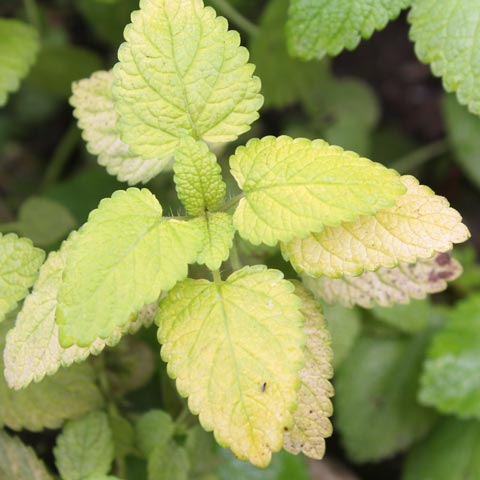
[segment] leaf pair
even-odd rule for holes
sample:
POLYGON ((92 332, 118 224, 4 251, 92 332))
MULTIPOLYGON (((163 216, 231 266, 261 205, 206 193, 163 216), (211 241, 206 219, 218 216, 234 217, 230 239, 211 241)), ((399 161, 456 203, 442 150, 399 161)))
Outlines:
POLYGON ((150 180, 170 163, 183 137, 210 142, 229 142, 247 130, 252 122, 258 118, 258 111, 264 100, 259 93, 260 81, 253 74, 254 66, 247 63, 248 51, 240 45, 240 38, 237 32, 227 30, 227 22, 210 8, 205 8, 201 0, 189 0, 180 4, 161 0, 142 1, 141 10, 132 14, 132 22, 125 30, 126 41, 119 50, 119 62, 113 72, 99 72, 75 85, 71 101, 91 152, 99 157, 99 163, 106 166, 108 171, 131 184, 150 180))
POLYGON ((456 279, 461 273, 461 266, 446 254, 434 255, 438 252, 446 252, 452 249, 453 244, 463 242, 470 236, 457 211, 451 208, 445 198, 437 196, 427 187, 418 184, 417 180, 409 175, 400 178, 407 191, 405 195, 399 196, 394 206, 380 211, 374 215, 362 217, 358 222, 347 222, 335 227, 328 227, 303 239, 298 239, 282 245, 282 252, 298 272, 304 272, 305 282, 316 294, 330 303, 340 302, 348 306, 356 304, 369 308, 376 304, 387 306, 396 303, 408 303, 409 298, 424 298, 426 294, 444 290, 447 281, 456 279))

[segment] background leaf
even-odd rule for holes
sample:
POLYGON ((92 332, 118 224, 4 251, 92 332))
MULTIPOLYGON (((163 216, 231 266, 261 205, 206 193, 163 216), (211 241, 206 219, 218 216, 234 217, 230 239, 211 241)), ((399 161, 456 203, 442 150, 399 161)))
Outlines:
POLYGON ((427 433, 435 419, 435 414, 416 403, 417 385, 428 336, 423 335, 410 340, 401 337, 385 338, 364 336, 358 340, 354 348, 335 377, 336 399, 335 403, 336 419, 335 425, 341 434, 343 444, 350 458, 357 462, 378 461, 404 450, 427 433))
POLYGON ((62 432, 58 437, 54 452, 56 465, 61 475, 64 480, 83 480, 88 477, 97 474, 104 475, 109 473, 114 456, 114 447, 112 433, 109 426, 107 416, 104 412, 96 411, 78 419, 69 421, 65 426, 62 432))
POLYGON ((53 478, 48 472, 42 461, 38 459, 34 451, 30 448, 24 445, 18 438, 9 436, 6 432, 2 431, 0 434, 0 478, 3 480, 15 479, 22 480, 52 480, 53 478))
POLYGON ((410 37, 415 43, 415 51, 418 57, 422 62, 431 64, 432 71, 435 76, 442 77, 444 87, 447 92, 456 92, 460 103, 467 106, 474 113, 480 115, 480 75, 478 75, 478 67, 480 59, 480 38, 477 34, 480 23, 480 9, 477 0, 414 0, 409 16, 409 21, 411 25, 410 37))
POLYGON ((17 20, 12 19, 0 18, 0 63, 2 66, 0 73, 0 107, 6 104, 8 94, 17 90, 20 84, 20 80, 23 79, 34 62, 38 52, 39 46, 39 41, 37 31, 31 26, 17 20))

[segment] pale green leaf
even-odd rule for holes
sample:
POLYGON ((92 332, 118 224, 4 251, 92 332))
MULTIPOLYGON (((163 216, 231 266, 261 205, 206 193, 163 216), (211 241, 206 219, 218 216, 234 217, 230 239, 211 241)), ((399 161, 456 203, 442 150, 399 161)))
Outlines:
POLYGON ((404 176, 400 178, 407 189, 407 194, 398 197, 395 205, 372 216, 364 216, 359 221, 346 223, 335 227, 326 227, 322 232, 313 234, 302 240, 296 240, 282 245, 282 252, 298 272, 304 272, 311 276, 327 276, 336 278, 346 275, 359 275, 364 271, 374 271, 381 267, 391 268, 402 262, 413 263, 420 259, 430 258, 437 252, 445 252, 451 250, 454 243, 460 243, 468 239, 470 235, 459 213, 450 207, 448 202, 444 197, 436 196, 428 187, 420 185, 413 176, 404 176))
POLYGON ((0 18, 0 107, 6 104, 8 94, 17 90, 20 84, 20 80, 24 78, 34 62, 38 52, 39 44, 38 33, 34 28, 20 21, 13 19, 0 18))
POLYGON ((92 50, 66 43, 47 39, 42 44, 37 60, 25 81, 25 85, 36 92, 44 96, 51 96, 63 99, 68 98, 71 93, 72 83, 88 76, 94 72, 102 68, 103 61, 99 54, 92 50))
POLYGON ((362 325, 360 315, 357 309, 347 308, 340 305, 334 305, 322 304, 322 310, 327 322, 328 329, 331 339, 331 345, 333 352, 332 364, 335 370, 339 368, 353 347, 361 331, 362 325))
POLYGON ((32 286, 36 279, 41 265, 45 257, 45 253, 41 250, 33 247, 31 240, 24 238, 19 238, 14 234, 10 234, 4 235, 0 234, 0 323, 4 319, 6 314, 14 309, 19 301, 23 299, 28 293, 28 289, 32 286))
POLYGON ((84 360, 91 354, 97 355, 107 346, 116 345, 124 334, 136 332, 142 325, 148 325, 156 312, 156 305, 149 305, 143 308, 137 318, 133 316, 123 327, 117 327, 107 339, 103 340, 98 337, 89 347, 81 347, 74 345, 65 349, 60 345, 58 333, 58 326, 55 321, 55 313, 57 306, 57 295, 62 282, 62 277, 69 248, 75 236, 66 241, 59 252, 52 252, 40 270, 40 274, 33 291, 25 300, 23 307, 16 319, 15 327, 8 332, 3 359, 5 363, 5 377, 10 388, 19 389, 25 387, 33 381, 38 382, 48 375, 55 373, 62 366, 68 366, 75 362, 80 362, 84 360))
POLYGON ((60 344, 65 348, 73 345, 88 346, 99 337, 105 339, 111 336, 117 327, 122 327, 145 305, 157 300, 162 290, 170 290, 178 280, 185 278, 188 272, 188 264, 194 262, 200 247, 200 239, 195 224, 176 220, 163 220, 161 207, 154 195, 145 189, 141 190, 131 188, 126 191, 116 191, 112 197, 101 202, 98 209, 91 213, 88 221, 82 228, 69 249, 63 280, 58 296, 58 303, 56 320, 59 325, 60 344))
POLYGON ((478 373, 480 366, 480 295, 474 295, 461 303, 453 310, 447 323, 433 338, 424 367, 419 398, 422 403, 434 406, 443 413, 452 413, 462 417, 473 417, 480 418, 480 379, 478 373))
POLYGON ((305 358, 305 365, 299 375, 301 384, 297 397, 298 405, 293 414, 294 423, 284 434, 284 449, 293 454, 302 453, 310 458, 322 459, 325 452, 325 437, 332 435, 332 426, 328 417, 332 415, 333 409, 330 399, 333 394, 333 388, 329 380, 333 375, 333 369, 331 364, 332 352, 330 345, 330 336, 318 302, 301 286, 297 286, 295 292, 301 299, 303 303, 301 310, 304 320, 304 329, 307 340, 304 350, 305 358))
POLYGON ((440 254, 432 259, 418 261, 414 264, 401 263, 398 267, 389 269, 380 267, 376 272, 365 272, 359 276, 347 276, 338 279, 334 279, 326 277, 314 278, 307 275, 302 276, 305 285, 318 297, 331 304, 338 303, 347 307, 358 305, 368 309, 376 305, 387 307, 396 303, 406 304, 412 299, 424 299, 427 294, 437 293, 447 289, 447 281, 452 281, 462 273, 462 267, 456 260, 452 259, 446 254, 440 254))
POLYGON ((40 247, 48 247, 65 238, 69 232, 75 228, 76 222, 69 210, 59 203, 47 198, 32 196, 27 199, 22 205, 19 212, 18 221, 18 230, 21 235, 30 238, 34 244, 40 247))
MULTIPOLYGON (((39 431, 45 428, 55 429, 61 426, 66 419, 74 418, 101 407, 103 403, 103 398, 95 383, 95 374, 90 365, 85 363, 60 370, 53 376, 47 378, 39 384, 31 385, 21 391, 14 391, 9 388, 3 375, 4 363, 0 358, 0 424, 4 424, 15 430, 27 429, 31 431, 39 431)), ((7 321, 0 325, 0 351, 4 351, 5 341, 5 335, 12 325, 12 321, 7 321)))
POLYGON ((188 214, 193 216, 202 214, 207 210, 212 210, 216 208, 225 196, 226 190, 226 186, 222 179, 221 168, 216 159, 215 155, 209 151, 208 146, 202 142, 198 142, 191 138, 186 137, 180 142, 180 146, 175 155, 175 162, 174 166, 176 190, 179 198, 185 207, 188 214))
POLYGON ((114 455, 114 447, 112 433, 108 423, 107 415, 103 412, 97 411, 78 419, 67 422, 62 432, 57 438, 56 446, 54 449, 55 463, 61 475, 63 480, 83 480, 87 477, 97 474, 106 475, 110 470, 114 455))
POLYGON ((250 140, 245 147, 239 147, 230 160, 233 175, 245 193, 234 214, 234 224, 242 236, 255 244, 264 243, 274 245, 279 241, 288 241, 306 236, 311 232, 320 231, 327 226, 335 226, 348 221, 357 221, 360 215, 367 215, 392 206, 398 196, 406 191, 397 173, 356 154, 328 144, 321 140, 293 139, 286 136, 250 140))
POLYGON ((221 263, 229 258, 229 253, 232 246, 235 232, 232 221, 231 215, 223 212, 207 213, 203 217, 199 217, 193 221, 198 225, 202 232, 202 236, 203 244, 196 261, 200 264, 205 264, 210 270, 216 270, 220 268, 221 263))
POLYGON ((321 58, 328 54, 333 56, 338 54, 345 48, 349 50, 356 48, 362 38, 370 38, 375 30, 382 30, 389 21, 398 17, 402 9, 410 6, 412 0, 318 0, 314 2, 310 0, 291 0, 287 27, 287 31, 290 53, 306 60, 321 58))
POLYGON ((480 471, 480 423, 476 421, 463 421, 452 418, 447 418, 435 428, 427 438, 412 449, 407 458, 404 472, 402 480, 473 480, 477 478, 480 471))
POLYGON ((148 461, 147 471, 148 473, 148 480, 189 480, 189 459, 186 450, 172 441, 162 445, 157 446, 152 452, 148 461))
POLYGON ((25 445, 17 437, 10 437, 6 432, 0 431, 0 480, 52 480, 53 477, 47 471, 42 461, 38 458, 33 450, 25 445))
POLYGON ((248 62, 248 51, 240 45, 240 38, 237 32, 229 31, 227 21, 221 17, 216 17, 215 10, 204 6, 202 0, 183 0, 179 3, 165 0, 142 0, 139 11, 132 13, 132 22, 125 30, 126 42, 120 47, 118 55, 120 60, 114 70, 116 80, 114 86, 115 106, 120 116, 118 125, 123 140, 130 145, 133 151, 145 157, 158 156, 164 159, 173 155, 182 137, 187 136, 215 143, 232 141, 249 129, 250 124, 258 118, 257 110, 261 107, 264 98, 259 94, 260 84, 258 78, 252 76, 255 67, 248 62))
POLYGON ((157 446, 165 446, 172 438, 175 430, 175 426, 170 415, 161 410, 151 410, 143 415, 136 421, 136 434, 138 446, 145 458, 149 458, 152 453, 157 446))
POLYGON ((477 0, 414 0, 409 16, 409 21, 411 25, 410 37, 415 43, 415 51, 420 60, 425 63, 429 63, 435 76, 442 77, 443 84, 446 91, 456 93, 460 103, 467 105, 472 112, 480 116, 480 37, 478 33, 480 26, 480 6, 477 0))
POLYGON ((447 129, 448 138, 457 162, 467 175, 469 179, 473 182, 480 188, 480 119, 469 112, 465 107, 461 106, 453 95, 443 97, 442 109, 445 122, 447 129))
POLYGON ((87 148, 91 154, 98 156, 98 163, 106 168, 109 173, 116 176, 119 180, 133 184, 141 182, 145 183, 154 177, 161 171, 167 167, 170 162, 170 157, 164 158, 143 158, 131 153, 128 145, 121 140, 116 127, 118 116, 115 111, 112 91, 113 79, 112 72, 100 71, 93 74, 90 78, 74 83, 72 88, 73 94, 69 100, 74 109, 74 114, 78 121, 78 125, 83 131, 82 135, 87 143, 87 148))
POLYGON ((328 73, 328 62, 305 62, 291 57, 287 51, 285 28, 289 0, 273 0, 268 3, 263 12, 260 20, 258 33, 252 37, 249 45, 252 61, 256 66, 256 71, 262 82, 262 92, 265 97, 265 106, 281 108, 310 96, 311 90, 322 82, 328 73))
POLYGON ((177 380, 177 388, 181 396, 189 396, 189 408, 195 414, 199 414, 202 426, 208 431, 213 430, 219 445, 230 447, 238 458, 248 460, 258 466, 267 466, 273 452, 282 448, 284 427, 290 428, 293 422, 291 411, 295 406, 299 380, 298 375, 304 360, 302 345, 304 341, 300 299, 293 294, 294 286, 283 279, 281 272, 257 266, 246 267, 230 276, 226 281, 214 283, 203 280, 186 280, 175 287, 161 303, 157 321, 159 325, 158 337, 162 346, 162 358, 167 361, 169 374, 177 380))
POLYGON ((336 375, 336 399, 335 403, 336 425, 341 435, 343 444, 350 458, 357 462, 377 461, 402 451, 427 433, 435 419, 435 413, 416 404, 418 379, 426 345, 428 338, 424 335, 411 339, 401 338, 362 337, 356 344, 353 350, 336 375))

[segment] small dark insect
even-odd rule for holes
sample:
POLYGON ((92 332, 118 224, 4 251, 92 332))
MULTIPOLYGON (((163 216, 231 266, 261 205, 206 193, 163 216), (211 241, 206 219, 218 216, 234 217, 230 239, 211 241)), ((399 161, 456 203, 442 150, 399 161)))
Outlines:
POLYGON ((261 390, 263 394, 266 390, 267 384, 268 383, 264 382, 261 389, 261 390))

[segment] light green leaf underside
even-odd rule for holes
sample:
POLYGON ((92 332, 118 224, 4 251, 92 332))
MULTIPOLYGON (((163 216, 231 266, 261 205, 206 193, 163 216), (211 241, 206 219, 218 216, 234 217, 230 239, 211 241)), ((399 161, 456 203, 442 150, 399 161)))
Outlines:
MULTIPOLYGON (((85 363, 73 366, 67 369, 62 369, 53 376, 47 378, 39 384, 31 385, 21 391, 14 391, 9 388, 3 375, 4 366, 3 359, 0 359, 0 368, 0 422, 15 430, 27 429, 31 431, 39 431, 45 428, 55 429, 60 427, 66 419, 74 418, 101 407, 103 403, 103 398, 95 383, 95 375, 90 365, 85 363)), ((4 350, 6 333, 13 326, 11 321, 6 321, 0 327, 0 351, 4 350)))
POLYGON ((404 471, 403 480, 451 480, 476 479, 480 470, 480 423, 476 421, 463 421, 452 418, 446 418, 438 425, 425 440, 413 448, 407 458, 404 471))
POLYGON ((442 105, 443 116, 445 121, 449 141, 458 164, 465 172, 470 180, 480 187, 480 159, 479 155, 480 149, 480 119, 469 112, 465 107, 461 106, 453 95, 448 95, 443 98, 442 105))
POLYGON ((362 326, 360 314, 358 309, 347 308, 337 304, 333 305, 324 304, 321 305, 323 313, 327 321, 328 329, 331 339, 331 345, 333 352, 333 356, 332 365, 336 371, 347 357, 358 337, 361 331, 362 326))
POLYGON ((223 212, 207 213, 203 217, 199 217, 193 221, 198 225, 201 230, 203 243, 202 248, 199 253, 196 261, 200 264, 205 264, 211 270, 218 270, 223 261, 227 260, 232 245, 235 232, 232 221, 231 215, 223 212))
POLYGON ((24 238, 19 238, 14 234, 10 234, 4 235, 0 234, 0 323, 4 319, 6 314, 14 309, 19 301, 23 299, 27 294, 29 289, 33 284, 38 275, 38 271, 44 259, 45 254, 42 250, 35 248, 32 244, 31 240, 24 238))
POLYGON ((6 104, 7 100, 8 94, 16 91, 19 87, 21 78, 23 79, 34 62, 38 52, 39 46, 39 41, 37 31, 32 27, 22 22, 12 19, 0 18, 0 107, 6 104))
POLYGON ((435 420, 435 415, 432 411, 418 405, 416 401, 419 374, 426 344, 428 340, 425 336, 418 336, 411 340, 404 338, 362 337, 357 343, 349 356, 336 375, 336 392, 335 403, 336 425, 341 435, 343 444, 350 458, 356 462, 377 461, 403 451, 427 432, 435 420))
POLYGON ((330 398, 333 394, 333 388, 329 380, 333 375, 333 369, 331 365, 332 353, 330 345, 330 336, 318 302, 302 286, 297 286, 295 292, 303 303, 301 310, 304 320, 304 329, 307 340, 304 350, 305 358, 305 365, 299 373, 301 384, 297 397, 298 406, 293 413, 293 425, 284 435, 284 449, 293 454, 302 453, 311 458, 318 459, 323 458, 325 451, 325 437, 332 435, 332 426, 328 418, 334 412, 330 398))
POLYGON ((115 176, 121 181, 125 181, 130 184, 145 183, 151 179, 168 166, 171 160, 170 156, 163 158, 143 158, 131 153, 129 146, 121 140, 117 128, 118 115, 115 111, 112 87, 114 78, 112 72, 100 71, 93 73, 90 78, 74 83, 72 88, 73 94, 69 100, 74 109, 74 114, 82 131, 82 135, 87 144, 88 151, 98 157, 98 163, 107 168, 108 173, 115 176))
POLYGON ((436 196, 428 187, 422 186, 413 176, 404 176, 400 178, 407 189, 407 193, 397 198, 396 204, 392 207, 377 213, 373 216, 363 217, 357 222, 346 223, 335 227, 326 227, 322 232, 313 234, 302 240, 294 240, 287 244, 282 244, 282 252, 298 272, 304 272, 311 276, 326 276, 337 278, 346 275, 358 275, 365 271, 373 271, 381 267, 391 268, 402 262, 413 263, 418 259, 430 258, 437 252, 445 252, 451 250, 454 243, 460 243, 468 239, 470 235, 466 226, 461 223, 462 218, 457 211, 449 207, 448 201, 444 197, 436 196))
POLYGON ((447 282, 455 280, 462 272, 462 267, 456 260, 452 259, 446 254, 440 254, 432 259, 422 260, 414 264, 400 263, 397 267, 389 269, 381 268, 374 272, 365 272, 361 275, 356 277, 348 276, 338 279, 334 279, 326 277, 314 278, 307 275, 302 276, 304 284, 318 297, 331 304, 338 303, 344 306, 350 307, 358 305, 368 309, 376 305, 387 307, 397 303, 406 304, 412 299, 423 299, 428 294, 441 292, 447 288, 447 282))
POLYGON ((180 146, 175 155, 175 162, 174 166, 176 190, 179 198, 185 207, 188 214, 194 216, 203 214, 207 210, 211 210, 217 207, 225 196, 226 190, 226 186, 222 179, 221 167, 218 163, 214 154, 210 152, 208 146, 202 142, 198 142, 191 138, 186 137, 180 142, 180 146))
POLYGON ((55 462, 63 480, 83 480, 93 475, 105 475, 109 473, 114 454, 114 449, 112 433, 108 423, 107 415, 103 412, 97 411, 78 419, 69 421, 57 439, 56 447, 54 449, 55 462))
POLYGON ((145 189, 141 190, 131 188, 125 191, 116 191, 112 197, 101 202, 98 209, 92 212, 87 223, 82 228, 69 249, 66 266, 59 294, 56 320, 59 325, 60 344, 65 348, 72 345, 89 346, 99 337, 103 339, 109 338, 118 327, 122 327, 146 305, 157 300, 162 290, 169 290, 179 280, 185 278, 188 272, 188 264, 195 261, 201 241, 196 224, 174 220, 162 220, 162 208, 152 193, 145 189))
POLYGON ((175 442, 171 441, 165 444, 157 446, 149 457, 147 466, 148 480, 189 480, 189 473, 190 463, 188 455, 184 447, 179 446, 175 442))
POLYGON ((25 300, 23 307, 16 320, 15 326, 8 332, 4 354, 5 370, 5 377, 10 388, 19 389, 25 387, 33 381, 38 382, 46 376, 54 373, 62 366, 68 366, 75 362, 80 362, 84 360, 91 354, 98 355, 107 345, 112 346, 117 344, 125 333, 135 333, 141 326, 150 322, 156 310, 156 305, 144 307, 138 317, 134 317, 122 327, 116 327, 113 333, 105 340, 98 338, 88 347, 81 347, 74 345, 67 348, 62 348, 59 341, 58 326, 55 321, 55 313, 57 306, 57 295, 62 282, 62 276, 65 266, 68 249, 75 237, 73 235, 70 240, 64 243, 60 252, 52 252, 40 270, 40 274, 33 291, 25 300))
POLYGON ((459 101, 470 109, 474 113, 480 116, 480 37, 478 33, 480 26, 480 6, 477 0, 414 0, 409 19, 411 26, 410 37, 415 43, 415 52, 421 61, 430 65, 435 76, 442 77, 444 88, 449 92, 456 92, 459 101))
POLYGON ((413 0, 318 0, 314 2, 310 0, 291 0, 287 28, 288 43, 291 54, 306 60, 319 59, 327 55, 335 56, 345 48, 349 50, 356 48, 362 38, 369 38, 377 30, 383 29, 389 21, 396 18, 402 10, 411 4, 413 0))
POLYGON ((291 57, 287 51, 285 28, 289 0, 273 0, 267 4, 263 12, 260 21, 258 33, 251 38, 249 45, 252 61, 256 66, 256 71, 262 83, 262 92, 265 98, 265 106, 281 108, 305 98, 305 103, 312 101, 310 97, 312 89, 317 85, 322 85, 328 73, 328 62, 305 62, 291 57))
POLYGON ((166 445, 173 436, 175 430, 175 426, 173 421, 169 414, 161 410, 151 410, 143 415, 136 421, 136 430, 137 444, 142 454, 147 458, 149 457, 157 446, 166 445))
POLYGON ((283 279, 281 272, 257 266, 244 268, 234 273, 224 282, 216 284, 203 280, 186 280, 175 287, 161 303, 157 321, 159 325, 158 337, 162 346, 162 358, 168 362, 168 372, 177 382, 177 389, 182 396, 189 396, 189 409, 200 416, 200 422, 207 431, 213 430, 217 440, 221 445, 230 447, 237 457, 263 467, 269 464, 272 452, 279 451, 283 443, 283 429, 292 425, 291 411, 295 406, 299 380, 298 373, 304 362, 302 316, 299 311, 302 302, 293 294, 294 286, 283 279))
POLYGON ((254 244, 264 243, 274 245, 279 241, 288 241, 306 236, 311 232, 321 231, 325 226, 333 226, 348 221, 357 221, 360 215, 372 214, 393 205, 396 198, 406 191, 397 173, 356 154, 328 144, 321 140, 293 139, 286 136, 250 140, 245 147, 239 147, 230 159, 232 173, 245 194, 234 213, 234 224, 242 236, 254 244))
POLYGON ((204 6, 202 0, 183 0, 176 2, 165 0, 142 0, 139 11, 132 13, 132 22, 125 30, 126 41, 119 49, 119 61, 114 70, 116 80, 114 85, 115 107, 120 116, 118 125, 123 140, 130 145, 133 151, 145 157, 157 155, 165 158, 173 155, 181 138, 187 136, 211 142, 227 142, 235 139, 249 129, 250 124, 258 118, 257 110, 261 107, 264 98, 259 94, 260 81, 252 75, 255 67, 248 62, 248 51, 240 45, 240 38, 237 32, 227 30, 227 21, 221 17, 216 17, 214 10, 204 6))
POLYGON ((462 302, 453 310, 447 323, 434 337, 424 366, 419 397, 422 403, 434 406, 443 413, 455 414, 461 417, 473 417, 480 418, 480 381, 478 373, 480 366, 480 296, 477 294, 462 302))
POLYGON ((2 431, 0 433, 0 479, 5 480, 15 479, 22 480, 52 480, 53 478, 48 472, 43 463, 36 455, 33 450, 22 443, 18 438, 9 436, 6 432, 2 431))
POLYGON ((32 196, 27 199, 21 206, 18 217, 18 230, 21 235, 27 237, 32 240, 34 244, 40 247, 48 247, 65 238, 69 232, 73 230, 76 225, 76 221, 68 209, 60 203, 44 197, 32 196))

